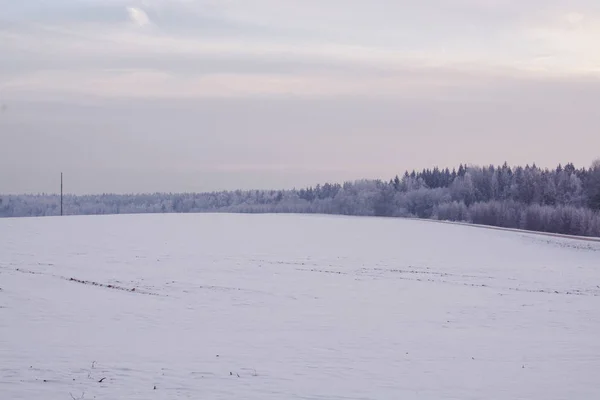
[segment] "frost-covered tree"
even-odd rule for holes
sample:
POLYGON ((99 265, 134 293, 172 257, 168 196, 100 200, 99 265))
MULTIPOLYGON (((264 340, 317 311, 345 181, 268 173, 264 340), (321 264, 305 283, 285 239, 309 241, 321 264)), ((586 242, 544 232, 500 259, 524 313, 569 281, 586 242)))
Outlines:
MULTIPOLYGON (((436 167, 397 175, 388 181, 374 180, 362 180, 340 184, 326 183, 298 190, 242 190, 203 193, 164 193, 120 195, 110 194, 83 196, 66 195, 63 200, 66 215, 82 214, 229 212, 262 213, 314 213, 432 218, 455 221, 463 221, 507 227, 595 236, 600 236, 600 161, 596 161, 589 169, 576 167, 569 162, 554 169, 542 169, 534 165, 511 167, 507 165, 478 167, 461 165, 452 171, 436 167)), ((0 195, 0 217, 35 216, 55 216, 60 214, 60 197, 55 195, 40 194, 36 195, 0 195)))
POLYGON ((585 185, 587 190, 588 200, 588 206, 593 210, 600 211, 600 159, 595 160, 587 175, 585 185))

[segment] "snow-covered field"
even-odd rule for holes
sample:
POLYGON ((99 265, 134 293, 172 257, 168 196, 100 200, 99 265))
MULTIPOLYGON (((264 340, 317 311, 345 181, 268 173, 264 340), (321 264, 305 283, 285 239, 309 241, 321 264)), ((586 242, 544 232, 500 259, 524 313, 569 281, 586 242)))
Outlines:
POLYGON ((0 399, 272 399, 599 399, 600 391, 600 243, 410 220, 286 215, 162 215, 104 216, 0 220, 0 399))

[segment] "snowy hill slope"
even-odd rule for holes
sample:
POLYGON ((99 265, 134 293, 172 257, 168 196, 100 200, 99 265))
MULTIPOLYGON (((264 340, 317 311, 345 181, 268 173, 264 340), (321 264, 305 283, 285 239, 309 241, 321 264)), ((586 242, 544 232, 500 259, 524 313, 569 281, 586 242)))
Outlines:
POLYGON ((600 399, 600 340, 600 243, 408 220, 289 215, 172 214, 0 220, 0 398, 5 399, 306 399, 600 399))

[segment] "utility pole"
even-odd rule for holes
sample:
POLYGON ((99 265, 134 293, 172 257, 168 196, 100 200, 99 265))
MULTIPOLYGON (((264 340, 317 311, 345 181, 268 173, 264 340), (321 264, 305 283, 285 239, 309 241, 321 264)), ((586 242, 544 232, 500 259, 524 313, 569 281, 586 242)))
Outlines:
POLYGON ((60 203, 60 210, 61 214, 59 215, 63 216, 63 174, 61 171, 61 186, 60 203))

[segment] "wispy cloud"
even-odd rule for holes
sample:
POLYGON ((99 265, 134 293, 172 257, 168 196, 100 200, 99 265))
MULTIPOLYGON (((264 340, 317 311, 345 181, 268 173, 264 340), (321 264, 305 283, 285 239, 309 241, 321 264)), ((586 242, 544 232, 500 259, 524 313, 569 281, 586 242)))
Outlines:
POLYGON ((130 18, 133 23, 141 27, 146 26, 150 24, 150 20, 148 16, 145 11, 140 8, 136 7, 126 7, 127 11, 130 18))
POLYGON ((544 65, 547 68, 561 69, 573 73, 581 73, 600 74, 600 54, 597 50, 600 39, 600 14, 592 15, 579 12, 570 12, 558 15, 540 23, 535 23, 526 29, 526 37, 542 51, 547 55, 544 65))
POLYGON ((112 96, 190 97, 289 94, 317 96, 338 95, 387 95, 410 87, 413 93, 428 93, 435 88, 477 84, 500 78, 563 79, 570 77, 600 77, 600 53, 595 50, 600 38, 600 11, 593 1, 577 0, 568 4, 559 0, 522 2, 510 0, 429 0, 417 3, 412 1, 302 0, 227 0, 91 0, 87 1, 57 0, 51 8, 20 2, 8 4, 4 19, 0 21, 0 49, 8 61, 0 66, 0 89, 7 93, 62 91, 112 96))

